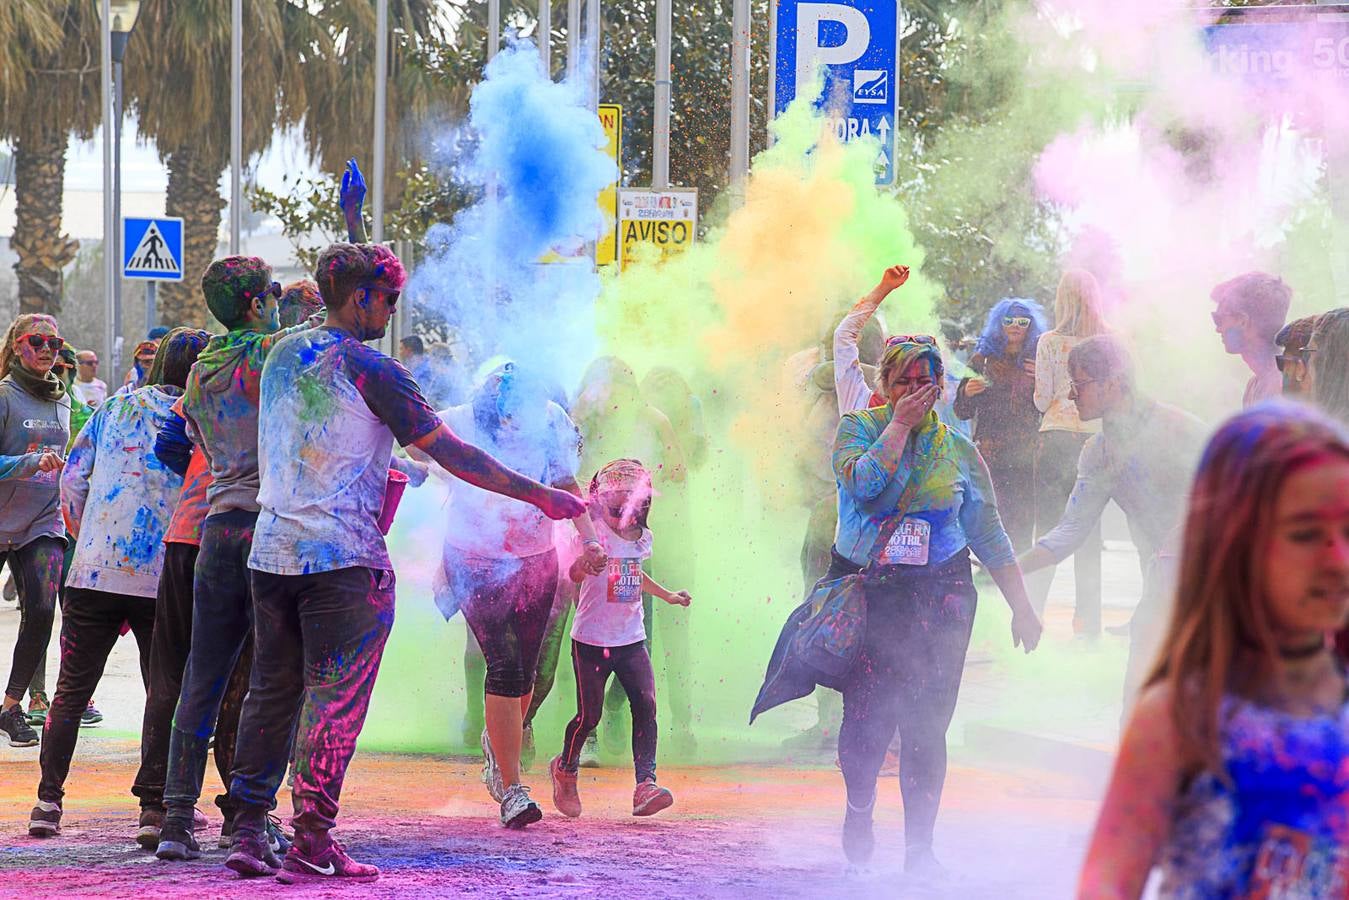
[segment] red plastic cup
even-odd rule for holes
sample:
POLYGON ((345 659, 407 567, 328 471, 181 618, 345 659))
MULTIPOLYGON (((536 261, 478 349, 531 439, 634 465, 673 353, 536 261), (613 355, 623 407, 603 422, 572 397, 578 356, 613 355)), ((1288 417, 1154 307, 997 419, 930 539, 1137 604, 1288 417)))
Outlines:
POLYGON ((394 469, 389 469, 387 475, 386 488, 380 512, 377 519, 377 524, 382 534, 387 536, 393 523, 396 511, 409 481, 408 476, 402 472, 394 469))

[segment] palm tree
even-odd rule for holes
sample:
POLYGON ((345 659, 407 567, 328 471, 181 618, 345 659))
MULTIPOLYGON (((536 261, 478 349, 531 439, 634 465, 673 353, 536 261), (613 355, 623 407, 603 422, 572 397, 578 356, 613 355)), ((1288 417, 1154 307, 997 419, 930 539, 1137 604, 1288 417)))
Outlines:
MULTIPOLYGON (((184 281, 168 285, 160 294, 161 313, 165 323, 205 325, 208 317, 199 295, 198 277, 217 253, 222 210, 227 205, 219 190, 219 180, 229 161, 230 48, 231 32, 230 4, 213 0, 162 0, 145 6, 127 51, 126 78, 128 106, 137 117, 140 133, 152 139, 168 170, 167 213, 185 219, 184 281)), ((266 149, 276 134, 302 121, 308 105, 307 86, 334 77, 332 41, 327 30, 303 0, 255 0, 244 5, 243 148, 246 159, 266 149)))
POLYGON ((16 225, 10 246, 18 254, 19 311, 59 314, 64 286, 63 269, 74 260, 79 245, 62 232, 63 187, 67 145, 71 133, 90 138, 99 121, 101 78, 97 39, 98 28, 93 6, 85 0, 7 0, 0 7, 0 108, 0 136, 14 141, 16 204, 16 225))

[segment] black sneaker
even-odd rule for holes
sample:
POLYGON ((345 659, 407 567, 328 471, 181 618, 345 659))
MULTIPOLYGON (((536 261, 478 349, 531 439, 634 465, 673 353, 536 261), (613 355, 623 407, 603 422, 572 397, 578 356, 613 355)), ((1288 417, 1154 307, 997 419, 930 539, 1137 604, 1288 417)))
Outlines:
POLYGON ((155 852, 156 858, 177 861, 197 859, 201 856, 200 847, 192 831, 178 823, 167 822, 161 827, 159 844, 155 852))
POLYGON ((284 858, 291 848, 292 843, 283 830, 279 818, 269 814, 267 818, 266 833, 267 842, 271 850, 280 859, 284 858))
POLYGON ((39 800, 31 812, 28 830, 31 837, 53 837, 60 834, 60 825, 62 810, 59 803, 52 803, 39 800))
POLYGON ((160 841, 160 835, 164 820, 164 809, 155 807, 143 807, 140 812, 136 842, 146 851, 156 851, 160 841))
POLYGON ((861 866, 870 862, 874 849, 874 842, 872 814, 875 802, 874 797, 872 802, 862 809, 855 808, 850 802, 846 802, 846 810, 842 836, 842 843, 845 854, 850 863, 861 866))
POLYGON ((10 746, 15 747, 31 747, 39 744, 39 736, 29 723, 26 714, 18 704, 0 713, 0 731, 6 735, 10 746))
POLYGON ((233 848, 225 863, 228 868, 243 876, 248 877, 275 875, 281 867, 282 863, 270 845, 266 837, 251 831, 241 830, 234 835, 233 848))
POLYGON ((220 835, 217 842, 218 849, 231 849, 235 841, 235 835, 233 829, 233 817, 227 815, 222 824, 220 835))

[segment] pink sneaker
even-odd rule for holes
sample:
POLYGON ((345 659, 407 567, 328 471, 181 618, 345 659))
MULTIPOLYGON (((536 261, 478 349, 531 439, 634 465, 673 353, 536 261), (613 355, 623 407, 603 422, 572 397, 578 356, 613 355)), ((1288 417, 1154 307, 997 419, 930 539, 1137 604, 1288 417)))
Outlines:
POLYGON ((301 851, 298 841, 287 853, 281 867, 276 876, 277 881, 287 884, 321 882, 319 881, 373 882, 379 878, 380 870, 375 866, 354 861, 345 852, 337 841, 329 840, 326 847, 317 853, 306 853, 301 851))
POLYGON ((633 816, 650 816, 673 805, 673 797, 670 791, 660 786, 653 780, 648 780, 636 785, 633 797, 633 816))
POLYGON ((553 800, 555 808, 564 815, 574 818, 581 815, 582 809, 577 786, 577 774, 568 772, 562 768, 560 755, 553 758, 549 765, 549 771, 553 786, 553 800))

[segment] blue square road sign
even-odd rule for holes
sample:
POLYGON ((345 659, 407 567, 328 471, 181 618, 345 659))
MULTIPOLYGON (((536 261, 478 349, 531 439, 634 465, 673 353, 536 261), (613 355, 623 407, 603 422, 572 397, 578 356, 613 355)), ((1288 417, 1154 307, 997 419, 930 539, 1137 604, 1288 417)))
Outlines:
POLYGON ((881 144, 876 162, 877 184, 886 185, 895 182, 895 127, 897 108, 899 29, 899 0, 772 0, 774 38, 771 87, 773 115, 780 115, 794 99, 813 88, 817 69, 824 74, 824 91, 817 102, 840 141, 844 143, 874 136, 881 144))
POLYGON ((183 245, 183 219, 174 217, 123 218, 123 277, 129 279, 181 281, 183 277, 184 250, 183 245))

